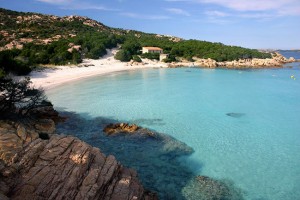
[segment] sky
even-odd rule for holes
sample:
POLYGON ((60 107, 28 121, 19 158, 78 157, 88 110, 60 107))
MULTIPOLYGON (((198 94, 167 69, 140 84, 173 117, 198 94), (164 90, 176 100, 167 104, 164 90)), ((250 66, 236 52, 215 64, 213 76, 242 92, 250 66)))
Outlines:
POLYGON ((192 39, 203 40, 213 42, 220 42, 227 45, 233 45, 251 48, 262 49, 270 48, 273 49, 300 49, 300 0, 83 0, 0 0, 0 7, 17 11, 32 12, 62 16, 71 15, 75 15, 86 16, 113 28, 131 29, 145 32, 177 36, 186 39, 192 39))

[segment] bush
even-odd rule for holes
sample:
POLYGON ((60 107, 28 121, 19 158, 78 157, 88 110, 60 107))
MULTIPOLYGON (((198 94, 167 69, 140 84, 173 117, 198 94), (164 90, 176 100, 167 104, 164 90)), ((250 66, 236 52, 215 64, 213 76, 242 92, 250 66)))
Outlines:
POLYGON ((89 53, 86 54, 86 57, 89 58, 94 59, 98 59, 107 53, 105 46, 101 45, 99 45, 91 49, 89 53))
POLYGON ((116 53, 115 58, 115 59, 119 60, 123 62, 127 62, 131 60, 132 56, 131 56, 130 52, 129 52, 125 50, 120 50, 116 53))
POLYGON ((170 54, 168 57, 169 58, 167 58, 162 61, 168 63, 172 62, 176 62, 177 61, 175 56, 170 54))
POLYGON ((158 60, 159 60, 160 54, 158 53, 145 53, 140 56, 143 58, 147 58, 153 60, 153 59, 158 60))
POLYGON ((138 41, 137 41, 133 39, 128 39, 128 41, 127 39, 123 45, 122 44, 122 49, 129 52, 131 55, 135 55, 140 53, 141 47, 141 46, 138 41))
POLYGON ((0 66, 5 73, 13 73, 17 75, 26 75, 30 73, 31 71, 29 64, 16 59, 15 56, 15 52, 10 50, 6 50, 8 51, 1 51, 0 54, 0 66))
POLYGON ((77 51, 73 51, 72 54, 72 62, 75 64, 81 63, 82 61, 80 53, 77 51))
POLYGON ((5 72, 0 68, 0 79, 4 77, 5 76, 5 72))
POLYGON ((142 62, 141 58, 139 56, 135 55, 133 55, 132 60, 136 62, 142 62))

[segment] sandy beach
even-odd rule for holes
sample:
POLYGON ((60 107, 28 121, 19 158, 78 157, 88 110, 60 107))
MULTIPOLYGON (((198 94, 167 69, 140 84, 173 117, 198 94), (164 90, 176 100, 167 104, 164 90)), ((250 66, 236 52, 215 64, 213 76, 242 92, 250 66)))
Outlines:
POLYGON ((120 71, 141 69, 146 68, 156 68, 167 67, 168 64, 157 61, 152 61, 144 58, 142 63, 121 62, 114 59, 114 56, 117 51, 117 49, 108 50, 108 54, 98 60, 84 59, 82 63, 76 66, 57 66, 53 68, 48 68, 41 70, 35 70, 29 74, 31 79, 33 86, 37 88, 41 87, 46 90, 67 82, 69 82, 92 76, 101 75, 114 72, 120 71))

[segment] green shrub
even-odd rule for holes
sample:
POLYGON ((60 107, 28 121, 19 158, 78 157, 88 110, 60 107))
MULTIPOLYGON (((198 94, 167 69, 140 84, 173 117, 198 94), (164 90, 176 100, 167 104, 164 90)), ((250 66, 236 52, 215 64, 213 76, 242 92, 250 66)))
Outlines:
POLYGON ((3 69, 0 68, 0 79, 4 77, 5 75, 5 71, 4 73, 3 69))
POLYGON ((153 60, 153 59, 158 60, 159 60, 160 54, 158 53, 145 53, 140 56, 143 58, 147 58, 153 60))
POLYGON ((138 62, 142 62, 141 58, 139 56, 135 55, 133 55, 132 58, 133 61, 138 62))
POLYGON ((176 62, 177 61, 175 56, 170 54, 168 57, 169 58, 167 58, 162 61, 168 63, 172 62, 176 62))
POLYGON ((0 54, 0 69, 6 73, 13 73, 17 75, 26 75, 30 73, 31 71, 29 64, 16 59, 16 57, 14 56, 16 52, 11 50, 7 50, 5 51, 1 51, 0 54))
POLYGON ((115 58, 115 59, 119 60, 123 62, 127 62, 131 60, 132 56, 131 56, 130 52, 129 52, 125 50, 120 50, 116 53, 115 58))
POLYGON ((81 63, 82 61, 80 53, 77 51, 73 51, 72 54, 72 63, 75 64, 81 63))
POLYGON ((101 45, 98 45, 90 50, 86 55, 87 58, 96 59, 98 59, 107 53, 106 50, 105 46, 104 46, 100 44, 101 45))

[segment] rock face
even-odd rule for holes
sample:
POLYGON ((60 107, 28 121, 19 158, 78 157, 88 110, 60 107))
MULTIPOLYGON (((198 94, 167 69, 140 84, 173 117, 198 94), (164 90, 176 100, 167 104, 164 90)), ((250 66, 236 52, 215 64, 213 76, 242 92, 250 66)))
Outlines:
MULTIPOLYGON (((39 125, 38 125, 40 121, 38 120, 32 125, 26 125, 22 123, 13 122, 9 121, 0 121, 0 160, 4 161, 4 163, 9 164, 11 164, 15 162, 17 155, 23 148, 23 146, 39 138, 40 134, 42 134, 41 130, 43 131, 39 125), (35 124, 37 127, 36 129, 34 126, 35 124)), ((49 119, 47 121, 43 121, 43 125, 50 128, 47 130, 47 134, 53 134, 55 130, 55 125, 53 121, 49 119)))
POLYGON ((123 167, 112 155, 106 157, 98 148, 93 147, 75 137, 50 134, 50 140, 43 140, 39 138, 39 129, 31 129, 26 125, 8 122, 0 121, 0 199, 18 199, 22 200, 33 199, 41 200, 48 199, 108 199, 118 200, 121 199, 157 199, 156 195, 145 190, 137 178, 137 174, 134 170, 123 167))
POLYGON ((139 127, 135 124, 130 125, 127 123, 117 123, 115 124, 110 124, 105 127, 103 131, 109 135, 119 133, 121 132, 126 133, 133 133, 139 129, 141 128, 139 127))
POLYGON ((54 109, 52 105, 47 105, 49 106, 45 106, 37 108, 36 108, 30 111, 30 115, 33 116, 34 116, 39 119, 50 119, 54 121, 55 123, 60 122, 65 120, 65 118, 61 117, 57 111, 55 110, 54 109))
POLYGON ((117 123, 113 124, 110 124, 106 126, 103 130, 107 135, 122 134, 120 133, 128 134, 132 134, 145 136, 156 137, 155 133, 147 129, 140 127, 135 124, 131 124, 131 125, 127 123, 117 123))

